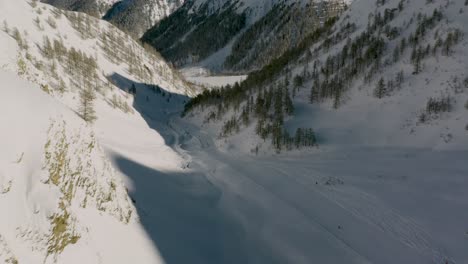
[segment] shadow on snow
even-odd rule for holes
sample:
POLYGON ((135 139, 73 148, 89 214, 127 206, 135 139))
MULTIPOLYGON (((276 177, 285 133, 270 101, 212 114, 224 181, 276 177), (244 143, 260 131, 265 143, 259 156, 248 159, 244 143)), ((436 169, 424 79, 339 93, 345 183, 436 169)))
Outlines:
MULTIPOLYGON (((138 163, 123 156, 115 154, 114 161, 120 171, 132 180, 134 189, 129 194, 134 202, 143 226, 159 251, 165 262, 169 264, 188 263, 213 264, 224 263, 247 263, 243 246, 243 231, 217 206, 222 195, 220 190, 209 182, 203 174, 195 172, 162 172, 138 163)), ((135 82, 117 74, 108 77, 123 91, 128 92, 133 87, 137 88, 133 107, 138 111, 152 129, 156 130, 164 139, 169 147, 176 141, 167 124, 169 118, 180 113, 188 97, 168 92, 162 87, 135 82)))

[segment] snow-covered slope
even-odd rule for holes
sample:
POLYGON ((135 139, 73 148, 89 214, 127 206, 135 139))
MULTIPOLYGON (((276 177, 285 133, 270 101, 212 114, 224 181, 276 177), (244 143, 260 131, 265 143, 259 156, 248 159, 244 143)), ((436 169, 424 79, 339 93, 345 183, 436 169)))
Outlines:
POLYGON ((466 65, 467 6, 461 1, 402 1, 403 9, 385 17, 385 9, 397 8, 400 1, 388 0, 381 6, 370 0, 357 0, 339 21, 325 21, 321 30, 310 34, 296 47, 262 70, 251 74, 244 83, 219 93, 215 90, 197 99, 185 118, 178 118, 187 94, 197 94, 156 54, 152 54, 108 23, 73 13, 63 13, 42 4, 30 5, 25 1, 0 0, 0 78, 1 82, 0 119, 0 262, 15 263, 233 263, 381 263, 467 263, 467 154, 466 65), (413 45, 394 57, 395 44, 417 32, 419 45, 433 43, 433 36, 439 36, 443 42, 432 55, 411 58, 413 45), (97 94, 94 103, 97 119, 92 126, 78 117, 81 91, 92 88, 97 94), (319 147, 295 149, 294 145, 309 143, 309 127, 315 130, 319 147), (427 22, 436 7, 443 14, 437 23, 427 22), (401 69, 404 77, 400 87, 390 82, 401 69), (349 42, 349 56, 328 57, 340 53, 349 42), (300 139, 290 136, 297 127, 303 128, 300 139), (443 49, 451 31, 453 36, 448 49, 443 49), (455 38, 456 28, 462 32, 462 38, 455 38), (273 154, 277 146, 283 151, 280 155, 273 154), (416 29, 424 20, 426 29, 416 29), (290 97, 295 111, 289 110, 290 97))
MULTIPOLYGON (((297 128, 313 128, 318 138, 324 145, 363 144, 385 146, 407 146, 437 148, 466 148, 468 140, 467 126, 468 76, 466 26, 468 22, 466 14, 468 8, 463 1, 431 2, 423 3, 412 1, 385 1, 384 5, 371 1, 362 0, 353 2, 339 20, 326 23, 322 28, 311 34, 300 44, 263 69, 250 75, 246 82, 224 93, 224 99, 209 100, 219 94, 206 95, 206 105, 202 96, 192 102, 204 106, 205 117, 195 116, 207 121, 212 121, 220 134, 236 134, 236 128, 246 127, 249 134, 275 134, 278 139, 277 148, 281 146, 286 133, 281 129, 272 133, 274 126, 284 127, 293 138, 297 128), (289 113, 282 101, 278 103, 274 96, 278 95, 285 100, 291 99, 295 110, 289 113), (262 110, 270 99, 266 117, 262 110), (212 103, 216 104, 212 108, 205 108, 212 103), (279 105, 281 111, 272 109, 279 105), (218 122, 227 119, 233 122, 218 122)), ((239 137, 244 144, 244 150, 256 149, 257 139, 247 142, 243 133, 239 137)))
POLYGON ((178 66, 197 64, 214 71, 225 71, 248 72, 260 68, 281 54, 301 41, 302 37, 313 31, 325 18, 339 14, 345 6, 344 1, 340 0, 325 1, 293 0, 282 1, 274 0, 251 1, 245 0, 237 1, 229 0, 188 0, 172 14, 157 24, 142 36, 142 40, 150 44, 162 53, 164 57, 178 66))
POLYGON ((72 11, 83 12, 93 16, 100 17, 110 22, 121 29, 135 37, 140 37, 146 31, 162 19, 168 16, 184 3, 184 0, 41 0, 42 2, 50 4, 58 8, 72 11))
POLYGON ((201 168, 210 168, 209 178, 223 193, 220 206, 241 222, 247 238, 255 252, 245 251, 255 263, 447 263, 464 263, 468 262, 467 206, 468 165, 465 161, 468 151, 468 61, 467 46, 468 5, 462 0, 439 1, 355 0, 339 20, 325 22, 324 27, 312 34, 296 47, 263 69, 250 75, 244 83, 218 92, 207 92, 187 105, 187 114, 182 124, 187 131, 185 147, 199 159, 201 168), (318 143, 309 149, 307 140, 308 128, 313 128, 318 143), (294 111, 290 111, 289 99, 293 102, 294 111), (184 122, 192 122, 194 127, 187 126, 184 122), (271 154, 275 151, 282 151, 279 155, 271 154))
MULTIPOLYGON (((158 53, 150 49, 146 49, 127 35, 108 23, 83 14, 63 11, 47 5, 39 4, 29 5, 26 0, 12 2, 4 0, 1 4, 2 20, 2 43, 11 43, 13 39, 18 43, 19 49, 8 51, 1 65, 11 69, 20 66, 26 77, 42 84, 50 84, 51 88, 50 92, 58 96, 62 90, 56 89, 58 78, 62 80, 67 91, 72 91, 84 85, 72 79, 80 75, 83 70, 88 72, 82 76, 86 84, 93 82, 100 87, 108 87, 111 91, 115 86, 109 83, 108 77, 112 75, 120 75, 141 83, 158 85, 169 91, 181 94, 191 93, 190 89, 175 71, 165 63, 158 53), (76 69, 71 69, 77 65, 76 69)), ((103 96, 111 96, 111 93, 103 96)), ((62 94, 65 98, 67 93, 62 94)))
POLYGON ((138 216, 121 179, 116 173, 97 140, 96 135, 85 122, 69 109, 50 97, 37 86, 20 79, 14 74, 1 71, 0 75, 2 96, 0 100, 0 120, 2 127, 0 134, 0 206, 2 213, 0 221, 0 263, 127 263, 133 261, 144 263, 156 263, 161 261, 138 222, 138 216))
POLYGON ((130 37, 108 23, 79 13, 65 12, 45 4, 23 0, 18 1, 0 0, 0 87, 2 95, 0 99, 0 137, 0 210, 2 214, 0 221, 0 263, 163 263, 159 252, 140 221, 140 217, 129 196, 136 192, 131 180, 115 169, 113 157, 117 156, 147 162, 158 169, 179 170, 183 160, 165 144, 164 140, 148 123, 138 111, 136 101, 141 99, 148 108, 155 107, 158 114, 162 116, 173 107, 180 106, 185 96, 196 92, 155 52, 144 48, 130 37), (80 93, 90 88, 97 98, 92 103, 97 119, 92 126, 81 118, 80 93), (146 92, 154 101, 138 96, 146 92), (127 92, 134 87, 138 94, 132 95, 127 92), (160 96, 161 92, 170 96, 160 96))
POLYGON ((93 16, 100 17, 108 11, 115 3, 120 0, 41 0, 41 2, 47 3, 53 5, 58 8, 72 11, 83 12, 93 16))
POLYGON ((127 32, 128 32, 137 37, 141 37, 146 31, 162 19, 168 16, 184 3, 184 0, 122 0, 111 7, 106 13, 103 18, 107 20, 127 32))

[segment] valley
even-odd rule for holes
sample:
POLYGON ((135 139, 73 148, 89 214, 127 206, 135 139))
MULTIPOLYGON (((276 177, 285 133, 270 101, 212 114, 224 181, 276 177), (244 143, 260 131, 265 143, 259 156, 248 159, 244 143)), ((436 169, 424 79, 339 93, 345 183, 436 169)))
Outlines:
POLYGON ((337 263, 385 263, 404 262, 458 263, 457 259, 466 259, 462 244, 466 244, 466 236, 463 232, 467 215, 465 208, 467 199, 464 190, 467 186, 463 179, 468 171, 465 165, 466 151, 435 151, 424 149, 397 147, 393 148, 352 146, 324 147, 314 151, 302 151, 286 155, 248 155, 232 146, 214 141, 216 135, 178 117, 179 111, 169 115, 167 120, 152 121, 150 108, 140 113, 147 117, 150 127, 157 127, 166 142, 184 161, 181 170, 165 171, 158 162, 141 164, 138 159, 120 155, 112 157, 116 166, 136 186, 132 194, 145 227, 168 263, 182 263, 195 260, 199 263, 307 263, 314 262, 337 263), (199 241, 203 238, 205 242, 194 247, 189 241, 199 241), (173 235, 179 232, 186 244, 173 235), (450 198, 446 196, 446 190, 451 190, 450 198), (413 210, 416 204, 423 207, 413 210))
POLYGON ((111 263, 174 264, 373 263, 378 264, 411 263, 457 264, 468 263, 468 81, 468 0, 405 0, 148 0, 43 0, 0 0, 0 189, 0 264, 42 263, 46 264, 111 263))

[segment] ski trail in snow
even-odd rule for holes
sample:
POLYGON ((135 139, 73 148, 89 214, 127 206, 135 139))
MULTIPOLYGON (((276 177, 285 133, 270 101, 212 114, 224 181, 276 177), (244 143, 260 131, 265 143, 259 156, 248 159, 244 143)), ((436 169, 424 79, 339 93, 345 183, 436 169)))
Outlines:
MULTIPOLYGON (((275 200, 278 200, 278 202, 283 203, 287 206, 291 208, 308 220, 316 225, 325 233, 330 240, 336 240, 341 246, 345 250, 353 252, 359 259, 363 263, 371 263, 367 257, 363 255, 354 248, 329 227, 317 220, 313 215, 309 214, 297 206, 280 195, 270 188, 267 187, 261 183, 253 177, 249 176, 249 173, 241 174, 241 175, 245 176, 252 184, 257 186, 269 195, 273 196, 275 200)), ((288 174, 283 171, 273 166, 270 168, 279 172, 285 176, 288 174)))
MULTIPOLYGON (((304 178, 290 176, 286 171, 277 167, 277 162, 268 164, 287 177, 301 185, 306 186, 312 190, 320 194, 330 201, 336 204, 344 210, 349 212, 358 218, 369 224, 377 227, 384 232, 392 236, 400 241, 404 244, 420 253, 431 257, 434 263, 443 263, 450 259, 447 255, 443 253, 445 250, 437 246, 430 234, 421 227, 413 220, 403 216, 396 211, 390 208, 376 197, 370 194, 351 186, 331 186, 327 188, 310 188, 315 185, 302 179, 304 178)), ((314 174, 320 175, 319 171, 314 174)), ((449 263, 456 263, 452 261, 449 263)))
MULTIPOLYGON (((207 177, 214 184, 223 190, 224 194, 231 192, 237 188, 232 185, 241 186, 246 186, 246 188, 254 190, 250 192, 255 194, 258 203, 268 203, 273 200, 276 205, 276 209, 281 208, 278 213, 287 215, 289 211, 296 218, 300 219, 304 229, 317 231, 323 239, 335 247, 341 248, 340 251, 348 252, 347 254, 353 255, 354 262, 350 260, 348 261, 359 263, 371 263, 367 258, 355 250, 332 231, 329 226, 324 225, 307 215, 299 208, 285 200, 279 195, 256 180, 252 173, 233 161, 217 150, 211 138, 205 133, 201 132, 191 136, 195 137, 199 144, 202 151, 209 153, 208 158, 204 160, 200 166, 205 168, 207 177), (220 174, 229 175, 236 175, 236 182, 232 182, 232 178, 219 177, 220 174), (216 163, 213 170, 207 168, 216 163), (205 162, 210 159, 209 166, 205 162)), ((309 263, 306 257, 301 258, 300 255, 304 252, 298 252, 288 244, 287 240, 283 241, 273 239, 269 242, 276 248, 277 254, 281 254, 280 251, 287 251, 296 252, 294 257, 298 263, 309 263), (289 247, 289 250, 284 249, 289 247)), ((175 149, 182 155, 188 155, 187 150, 180 148, 179 142, 175 141, 175 149)), ((172 130, 176 134, 183 131, 171 125, 172 130)), ((220 206, 227 206, 226 210, 233 210, 232 204, 225 204, 220 206)), ((252 232, 251 228, 248 223, 245 227, 247 232, 252 232)), ((267 236, 269 232, 261 231, 267 236)), ((250 216, 253 221, 255 216, 250 216)), ((249 197, 252 194, 244 194, 249 197)), ((268 225, 272 223, 264 223, 268 225)))
POLYGON ((350 212, 357 217, 370 224, 376 226, 386 233, 391 235, 406 245, 414 249, 422 254, 432 256, 433 263, 442 263, 450 258, 443 253, 445 250, 438 248, 433 241, 435 241, 430 234, 420 227, 416 222, 409 218, 403 216, 378 200, 378 198, 369 194, 352 187, 336 188, 331 188, 320 191, 320 193, 334 202, 342 208, 350 212))
MULTIPOLYGON (((273 262, 281 259, 292 263, 310 263, 318 253, 326 258, 332 255, 346 256, 347 263, 446 263, 456 263, 449 255, 445 249, 439 246, 436 239, 415 220, 400 213, 377 197, 356 186, 341 182, 342 171, 322 170, 324 165, 336 165, 343 161, 340 155, 331 157, 332 164, 324 164, 322 160, 292 160, 267 157, 254 158, 248 155, 240 156, 235 153, 225 153, 218 149, 211 136, 197 127, 175 118, 176 121, 169 121, 167 131, 172 137, 170 146, 190 164, 190 170, 201 173, 216 188, 221 191, 221 196, 217 203, 217 207, 221 208, 239 224, 248 236, 249 249, 245 253, 252 260, 258 252, 274 252, 270 257, 273 262), (323 184, 330 174, 337 179, 339 183, 323 184)), ((340 263, 335 260, 329 263, 340 263)))

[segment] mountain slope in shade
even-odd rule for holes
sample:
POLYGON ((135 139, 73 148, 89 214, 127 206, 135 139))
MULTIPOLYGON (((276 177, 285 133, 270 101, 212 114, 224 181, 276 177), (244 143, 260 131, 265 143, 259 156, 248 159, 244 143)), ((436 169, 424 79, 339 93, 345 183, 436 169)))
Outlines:
POLYGON ((110 22, 127 32, 135 36, 140 37, 145 32, 159 21, 172 13, 183 4, 184 0, 125 0, 115 3, 106 13, 103 18, 104 19, 110 22))
POLYGON ((183 4, 184 0, 40 0, 43 2, 65 10, 81 12, 97 17, 101 17, 115 25, 121 29, 134 36, 139 37, 146 31, 153 26, 159 21, 174 12, 177 8, 183 4))
POLYGON ((62 9, 73 11, 82 12, 86 13, 93 16, 99 17, 103 15, 112 5, 119 0, 41 0, 41 2, 47 3, 62 9))
POLYGON ((354 1, 339 19, 330 20, 308 36, 300 43, 260 70, 252 73, 244 82, 227 90, 222 94, 214 92, 201 95, 186 106, 189 112, 192 107, 196 109, 194 118, 213 123, 220 135, 239 137, 235 131, 246 129, 246 133, 255 134, 265 139, 274 134, 272 141, 264 143, 253 138, 249 143, 245 140, 242 148, 246 151, 272 143, 282 150, 293 147, 289 140, 295 136, 298 128, 314 128, 318 138, 329 144, 365 144, 385 146, 413 146, 433 148, 463 148, 467 141, 467 106, 468 94, 467 55, 465 48, 468 44, 465 37, 468 33, 464 27, 468 22, 465 14, 468 7, 463 1, 449 1, 445 4, 434 2, 425 3, 400 1, 388 1, 375 3, 371 1, 354 1), (204 116, 197 112, 202 109, 204 116))
POLYGON ((281 263, 464 263, 468 261, 466 214, 467 163, 462 161, 468 154, 468 59, 467 46, 468 4, 463 1, 388 1, 355 0, 339 19, 329 21, 294 48, 288 51, 259 71, 251 73, 243 83, 218 91, 207 92, 191 101, 187 106, 185 121, 202 127, 204 131, 189 130, 194 137, 189 151, 201 153, 202 164, 213 169, 210 175, 214 182, 225 187, 226 211, 235 211, 260 250, 264 244, 272 252, 287 256, 281 263))
POLYGON ((346 6, 345 2, 341 0, 321 1, 292 0, 284 1, 270 0, 252 1, 189 0, 172 14, 157 24, 142 36, 142 40, 159 50, 165 58, 180 67, 194 64, 218 71, 224 71, 249 72, 265 65, 288 49, 293 47, 329 17, 335 16, 342 12, 346 6))

